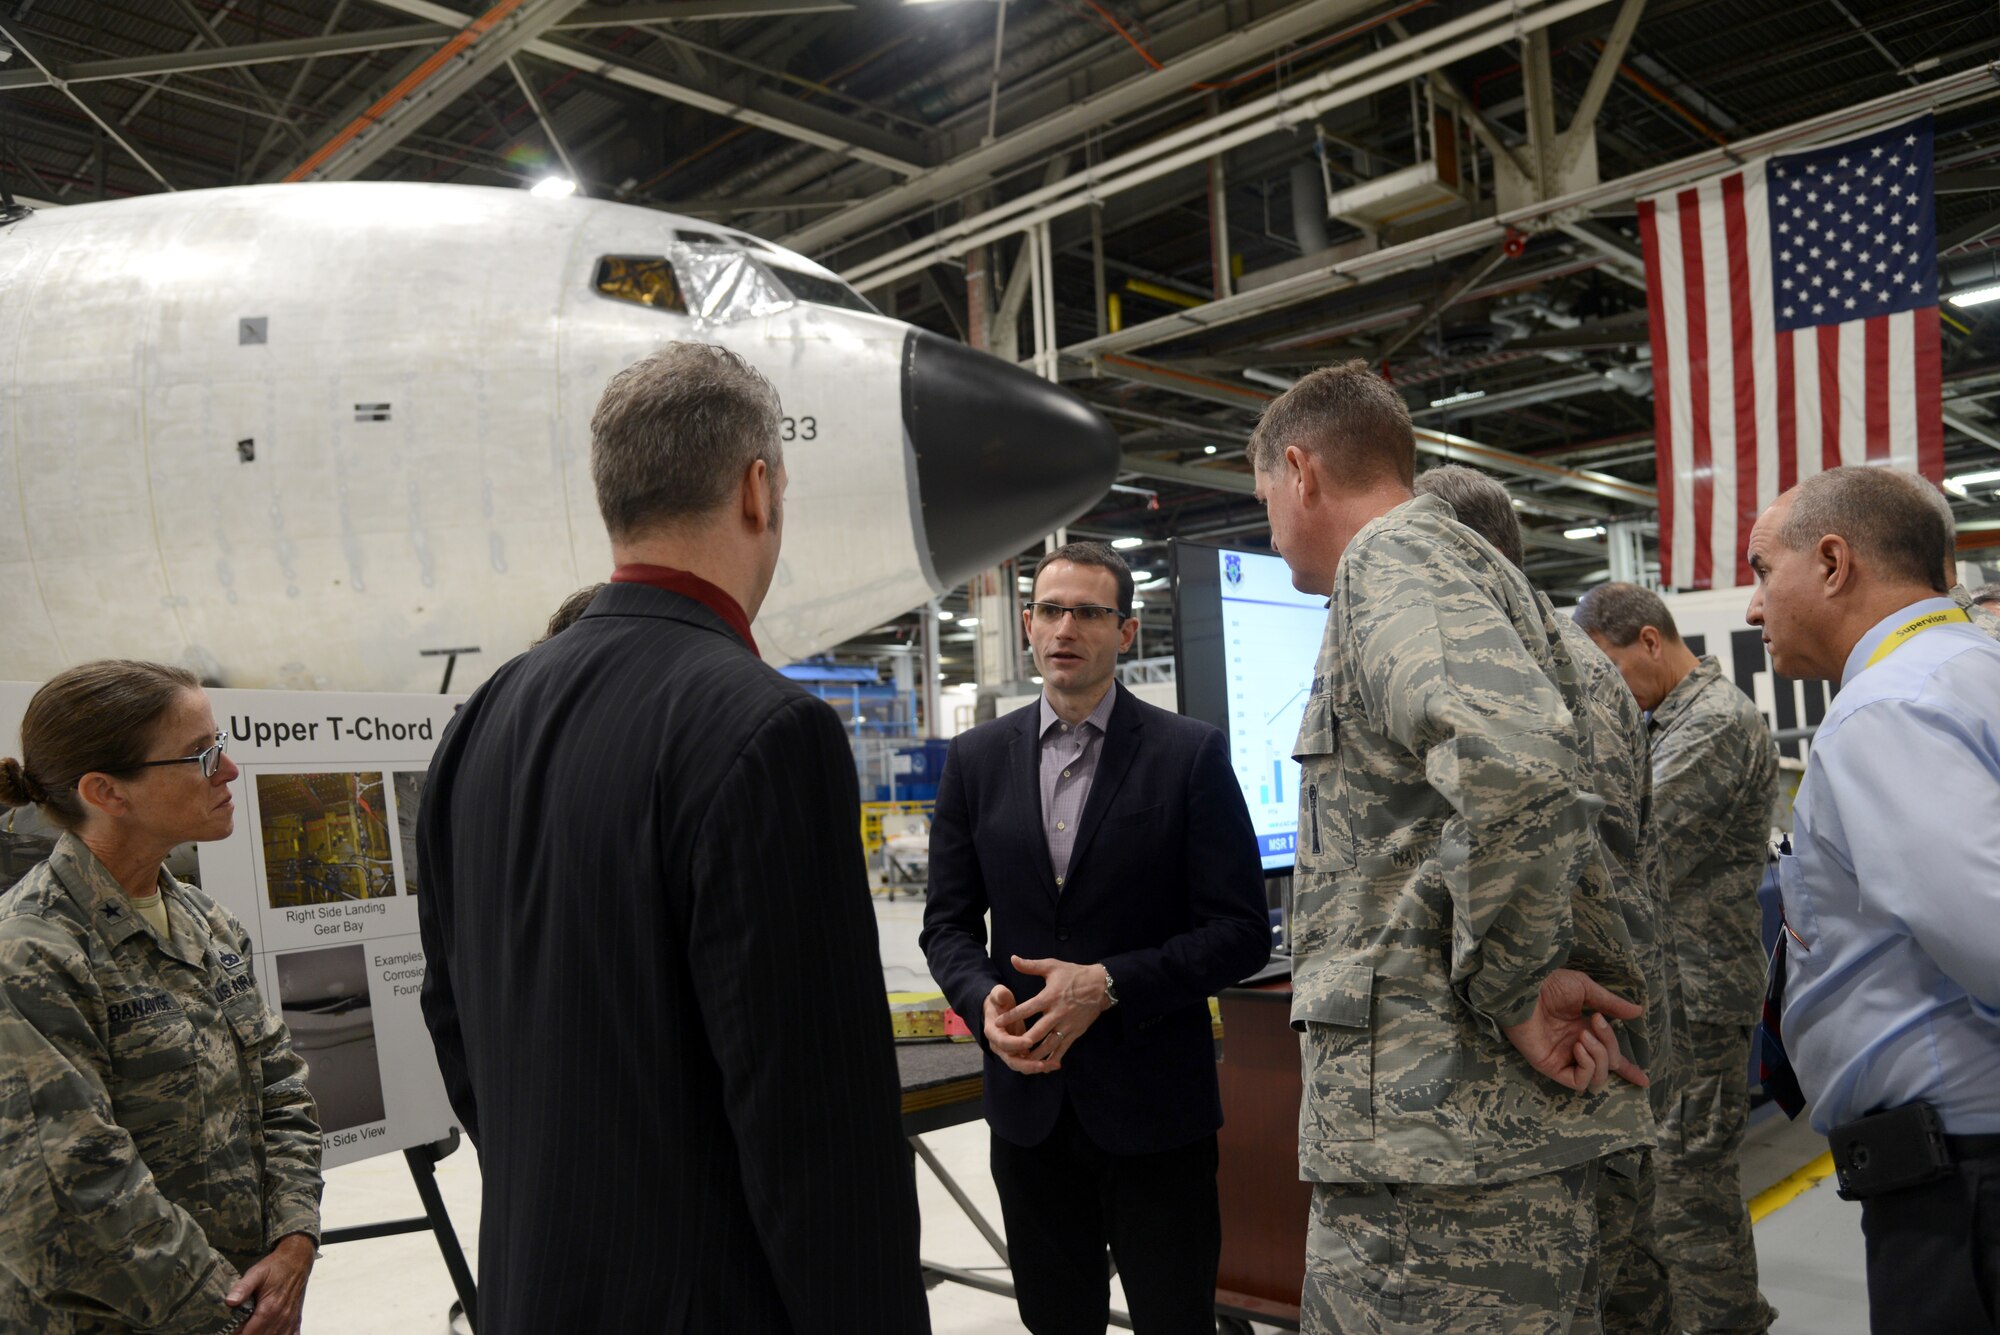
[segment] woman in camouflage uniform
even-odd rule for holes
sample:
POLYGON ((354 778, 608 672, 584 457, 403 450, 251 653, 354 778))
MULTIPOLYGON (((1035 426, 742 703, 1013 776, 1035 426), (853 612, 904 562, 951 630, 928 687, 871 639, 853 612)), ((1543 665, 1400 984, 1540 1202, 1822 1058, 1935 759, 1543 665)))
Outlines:
POLYGON ((260 994, 251 971, 251 942, 235 917, 161 866, 176 844, 228 837, 235 817, 228 785, 236 776, 206 696, 191 673, 147 663, 104 661, 65 671, 36 692, 21 726, 23 761, 0 759, 0 806, 36 805, 63 833, 53 853, 0 898, 0 1332, 45 1335, 295 1335, 319 1231, 321 1132, 288 1031, 260 994))

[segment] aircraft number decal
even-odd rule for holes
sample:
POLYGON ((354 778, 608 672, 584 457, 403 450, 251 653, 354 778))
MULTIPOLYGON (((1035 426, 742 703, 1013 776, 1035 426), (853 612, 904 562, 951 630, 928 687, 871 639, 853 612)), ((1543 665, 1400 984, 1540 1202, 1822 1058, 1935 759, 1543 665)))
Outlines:
POLYGON ((812 441, 817 440, 817 422, 814 416, 795 417, 781 417, 781 441, 790 442, 795 440, 812 441))

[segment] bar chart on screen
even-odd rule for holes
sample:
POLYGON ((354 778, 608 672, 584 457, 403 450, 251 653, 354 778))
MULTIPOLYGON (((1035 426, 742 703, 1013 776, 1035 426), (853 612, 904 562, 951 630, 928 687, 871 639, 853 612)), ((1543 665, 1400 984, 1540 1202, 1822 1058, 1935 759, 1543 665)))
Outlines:
POLYGON ((1283 559, 1266 553, 1218 552, 1230 740, 1233 761, 1267 869, 1290 866, 1296 844, 1298 766, 1292 755, 1313 684, 1313 671, 1326 621, 1325 599, 1295 591, 1283 559))

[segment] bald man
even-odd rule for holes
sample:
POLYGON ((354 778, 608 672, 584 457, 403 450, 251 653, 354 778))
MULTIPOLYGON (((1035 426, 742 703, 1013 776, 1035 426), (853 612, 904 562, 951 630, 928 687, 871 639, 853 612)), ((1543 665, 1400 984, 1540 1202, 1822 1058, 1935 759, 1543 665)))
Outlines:
POLYGON ((2000 1327, 2000 845, 1977 835, 2000 807, 2000 645, 1978 632, 1944 585, 1947 532, 1921 479, 1885 468, 1830 469, 1787 492, 1755 521, 1748 554, 1757 585, 1746 619, 1762 628, 1775 671, 1791 678, 1837 680, 1840 689, 1814 738, 1794 812, 1794 835, 1778 862, 1785 926, 1773 971, 1784 1046, 1813 1105, 1813 1127, 1829 1135, 1844 1194, 1861 1200, 1873 1331, 1991 1332, 2000 1327))

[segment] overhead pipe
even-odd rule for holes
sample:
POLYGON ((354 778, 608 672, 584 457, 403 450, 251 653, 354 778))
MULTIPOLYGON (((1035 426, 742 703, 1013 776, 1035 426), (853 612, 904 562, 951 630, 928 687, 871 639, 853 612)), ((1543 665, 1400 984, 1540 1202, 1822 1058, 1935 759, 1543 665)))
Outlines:
MULTIPOLYGON (((962 113, 987 94, 987 82, 977 77, 990 62, 978 47, 969 47, 874 99, 900 111, 923 94, 935 94, 935 106, 929 100, 914 110, 928 119, 940 122, 962 113)), ((1026 17, 1011 15, 1014 50, 1007 52, 999 75, 1003 88, 1025 73, 1040 70, 1100 39, 1103 34, 1077 24, 1073 15, 1061 6, 1053 6, 1026 17)), ((781 195, 825 176, 829 170, 825 151, 800 143, 754 161, 715 184, 711 193, 730 196, 760 185, 769 193, 781 195)))
POLYGON ((1292 165, 1289 175, 1294 238, 1303 255, 1317 254, 1329 247, 1325 193, 1321 168, 1316 160, 1310 159, 1292 165))
MULTIPOLYGON (((1493 470, 1558 485, 1642 507, 1658 507, 1658 489, 1590 470, 1569 468, 1473 441, 1449 432, 1418 427, 1413 430, 1416 452, 1452 461, 1475 463, 1493 470)), ((1105 354, 1096 360, 1101 371, 1132 382, 1182 393, 1194 398, 1260 413, 1278 394, 1121 354, 1105 354)))
POLYGON ((1332 291, 1418 268, 1487 246, 1510 230, 1527 231, 1548 225, 1552 220, 1582 216, 1607 205, 1622 203, 1739 165, 1752 158, 1809 144, 1839 132, 1855 133, 1925 107, 1935 108, 2000 95, 2000 63, 1967 70, 1742 140, 1548 200, 1276 282, 1204 307, 1198 316, 1170 315, 1065 349, 1066 355, 1081 358, 1144 347, 1194 330, 1206 330, 1281 309, 1332 291))
POLYGON ((1205 304, 1205 299, 1140 278, 1127 278, 1123 284, 1124 290, 1185 309, 1194 308, 1205 304))
POLYGON ((1605 391, 1612 387, 1605 374, 1591 372, 1545 381, 1511 390, 1491 393, 1442 407, 1433 406, 1416 410, 1411 415, 1416 419, 1430 418, 1461 419, 1507 411, 1520 406, 1605 391))
MULTIPOLYGON (((1089 95, 1012 132, 990 146, 968 150, 911 181, 882 191, 848 209, 775 239, 794 250, 818 256, 851 243, 852 239, 895 220, 914 208, 927 211, 942 201, 1007 175, 1021 163, 1044 152, 1047 145, 1095 135, 1102 126, 1152 118, 1165 102, 1178 99, 1190 86, 1212 80, 1250 61, 1262 62, 1280 52, 1293 51, 1333 22, 1347 25, 1313 43, 1315 50, 1330 40, 1349 41, 1396 17, 1401 7, 1348 22, 1369 0, 1304 0, 1170 60, 1162 70, 1146 72, 1089 95)), ((1050 6, 1045 12, 1068 14, 1064 6, 1050 6)))
POLYGON ((1034 190, 850 268, 842 276, 858 288, 874 289, 978 244, 1012 234, 1090 202, 1106 198, 1294 124, 1603 5, 1607 0, 1568 0, 1523 14, 1515 0, 1503 0, 1448 23, 1124 152, 1058 184, 1034 190))

